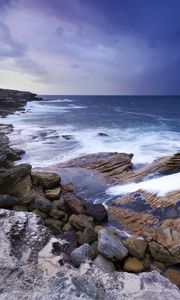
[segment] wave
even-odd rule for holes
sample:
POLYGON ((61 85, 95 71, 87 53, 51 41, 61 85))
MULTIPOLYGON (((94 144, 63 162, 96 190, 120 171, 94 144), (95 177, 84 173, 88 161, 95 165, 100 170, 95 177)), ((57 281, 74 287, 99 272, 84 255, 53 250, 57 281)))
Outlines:
POLYGON ((131 183, 124 185, 120 185, 109 188, 106 192, 109 195, 116 196, 120 195, 124 195, 138 191, 140 189, 156 194, 158 195, 156 196, 164 196, 168 193, 172 191, 179 190, 180 188, 179 184, 180 180, 180 172, 178 173, 164 176, 146 181, 144 181, 137 183, 131 183))

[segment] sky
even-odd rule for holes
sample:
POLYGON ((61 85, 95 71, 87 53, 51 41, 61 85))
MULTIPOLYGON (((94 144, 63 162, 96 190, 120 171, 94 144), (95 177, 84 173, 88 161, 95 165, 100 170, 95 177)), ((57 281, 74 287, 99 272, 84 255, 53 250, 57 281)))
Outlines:
POLYGON ((132 95, 180 95, 180 0, 0 0, 0 87, 32 91, 41 94, 73 94, 132 95))

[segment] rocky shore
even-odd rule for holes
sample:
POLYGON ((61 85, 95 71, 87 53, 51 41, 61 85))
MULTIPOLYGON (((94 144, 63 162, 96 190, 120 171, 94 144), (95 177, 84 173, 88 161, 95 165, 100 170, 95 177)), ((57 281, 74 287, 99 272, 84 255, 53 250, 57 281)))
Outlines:
MULTIPOLYGON (((179 299, 180 295, 177 287, 159 274, 163 274, 179 287, 180 285, 178 266, 180 262, 180 238, 179 191, 163 197, 158 197, 144 191, 138 191, 124 197, 114 199, 106 210, 102 204, 88 203, 75 193, 75 186, 71 183, 62 183, 60 174, 54 172, 32 171, 31 165, 25 164, 14 165, 14 161, 19 160, 23 154, 22 150, 10 148, 7 134, 13 130, 13 126, 0 124, 0 199, 1 247, 0 268, 2 273, 0 299, 33 299, 147 299, 151 293, 152 299, 179 299), (110 226, 109 220, 118 222, 123 230, 110 226), (11 284, 17 278, 16 284, 11 284)), ((133 155, 122 153, 104 153, 84 157, 56 166, 60 170, 71 169, 87 169, 93 172, 94 176, 101 174, 107 180, 118 182, 137 181, 152 173, 168 174, 180 171, 180 155, 164 158, 140 169, 134 170, 131 160, 133 155)), ((0 90, 0 111, 3 116, 23 107, 28 100, 37 100, 36 95, 27 92, 7 91, 0 90), (14 103, 10 108, 7 104, 10 100, 14 103)))

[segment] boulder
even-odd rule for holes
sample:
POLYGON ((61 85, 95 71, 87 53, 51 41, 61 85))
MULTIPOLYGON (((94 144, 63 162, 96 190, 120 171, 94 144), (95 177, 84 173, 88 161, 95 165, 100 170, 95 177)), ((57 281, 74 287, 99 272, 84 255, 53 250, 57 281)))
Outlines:
POLYGON ((180 263, 180 224, 179 219, 173 221, 167 222, 168 220, 165 221, 159 228, 155 229, 151 237, 149 237, 149 249, 152 256, 155 260, 165 263, 167 265, 171 265, 180 263))
POLYGON ((63 194, 63 196, 64 204, 73 212, 77 214, 81 214, 84 213, 85 210, 84 201, 76 196, 74 193, 67 192, 63 194))
POLYGON ((101 254, 106 258, 112 261, 120 261, 124 259, 128 254, 128 250, 127 249, 123 244, 120 239, 116 236, 107 231, 108 230, 102 229, 104 230, 100 230, 98 234, 98 249, 101 254))
POLYGON ((52 218, 61 220, 65 218, 66 215, 65 212, 58 210, 54 209, 51 209, 50 213, 49 211, 49 214, 52 218))
POLYGON ((76 239, 76 232, 73 230, 69 230, 65 232, 64 233, 62 236, 62 238, 66 240, 68 243, 69 244, 66 250, 66 255, 70 256, 73 250, 74 251, 78 246, 76 239))
POLYGON ((61 179, 59 175, 57 173, 49 172, 32 172, 31 175, 32 181, 34 186, 42 186, 44 189, 45 190, 53 189, 57 187, 59 187, 61 179))
POLYGON ((26 204, 28 204, 32 202, 33 198, 33 188, 30 176, 31 169, 31 165, 27 164, 23 164, 7 169, 4 168, 0 169, 0 188, 1 194, 5 194, 8 195, 15 197, 19 199, 21 203, 26 204))
POLYGON ((13 208, 11 207, 15 205, 18 204, 19 200, 17 198, 7 195, 0 195, 0 208, 4 208, 8 209, 9 208, 13 208))
POLYGON ((136 237, 128 237, 123 243, 128 250, 129 254, 137 258, 142 259, 144 258, 146 251, 147 247, 147 243, 144 239, 136 237))
POLYGON ((173 283, 179 288, 180 288, 180 271, 177 270, 173 268, 168 268, 168 270, 164 273, 164 277, 165 276, 173 283))
POLYGON ((71 257, 72 262, 75 266, 79 267, 80 265, 88 260, 91 260, 93 257, 93 252, 92 247, 88 244, 84 244, 78 248, 76 248, 73 252, 72 250, 71 257))
POLYGON ((63 227, 63 231, 65 232, 69 231, 73 229, 72 225, 68 222, 69 223, 66 223, 63 227))
POLYGON ((52 228, 50 229, 54 232, 53 233, 58 235, 58 234, 62 233, 62 230, 61 230, 63 223, 61 221, 53 219, 54 218, 48 218, 50 219, 45 219, 44 222, 44 224, 50 228, 52 228))
POLYGON ((96 266, 102 270, 106 272, 112 272, 116 270, 114 264, 110 261, 105 258, 101 255, 99 254, 94 261, 93 261, 96 266))
POLYGON ((47 199, 40 195, 36 196, 34 203, 34 205, 35 209, 37 209, 45 213, 47 213, 51 210, 52 206, 52 205, 51 201, 47 199))
POLYGON ((83 243, 87 243, 90 244, 97 239, 97 235, 94 229, 95 228, 90 227, 86 227, 83 232, 82 234, 83 242, 83 243))
POLYGON ((107 221, 108 217, 107 211, 106 211, 105 207, 101 204, 96 204, 88 203, 85 205, 86 209, 85 214, 93 217, 95 222, 98 222, 107 221))
POLYGON ((62 189, 67 192, 73 192, 74 191, 74 187, 73 183, 67 183, 62 185, 62 189))
POLYGON ((72 215, 69 219, 69 223, 77 230, 82 230, 86 227, 92 227, 93 223, 93 219, 94 218, 83 215, 72 215))
POLYGON ((131 258, 127 258, 124 263, 124 266, 123 267, 125 271, 130 272, 137 273, 141 272, 145 269, 144 265, 142 261, 135 257, 131 258))
POLYGON ((45 193, 46 197, 51 200, 58 200, 60 196, 61 190, 61 188, 59 187, 49 190, 46 190, 45 193))

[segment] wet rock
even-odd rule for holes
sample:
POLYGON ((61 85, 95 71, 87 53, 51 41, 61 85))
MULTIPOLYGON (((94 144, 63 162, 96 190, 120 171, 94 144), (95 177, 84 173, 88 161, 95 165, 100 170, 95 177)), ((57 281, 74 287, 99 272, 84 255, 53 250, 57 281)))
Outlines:
POLYGON ((93 261, 96 266, 102 270, 106 272, 112 272, 116 270, 114 264, 110 261, 105 258, 101 255, 99 254, 94 261, 93 261))
POLYGON ((42 186, 44 189, 45 190, 53 189, 57 187, 59 187, 61 179, 59 175, 57 173, 49 172, 32 172, 31 175, 32 181, 34 186, 42 186))
POLYGON ((108 134, 100 132, 97 134, 97 135, 101 137, 108 137, 108 134))
POLYGON ((45 193, 46 197, 51 200, 58 200, 60 196, 61 190, 61 188, 59 187, 54 189, 48 190, 46 190, 45 193))
POLYGON ((36 197, 34 202, 34 206, 36 210, 37 209, 45 213, 47 213, 51 210, 52 206, 52 205, 51 201, 47 199, 42 196, 40 196, 40 195, 36 197))
POLYGON ((20 160, 21 158, 21 157, 15 150, 10 148, 9 150, 8 148, 7 155, 7 160, 14 161, 20 160))
POLYGON ((93 225, 93 219, 94 218, 83 215, 72 215, 69 219, 69 223, 77 230, 83 231, 82 230, 86 227, 92 227, 93 225))
POLYGON ((145 240, 138 238, 132 237, 128 237, 123 243, 128 250, 129 254, 137 258, 142 259, 144 258, 146 252, 147 246, 147 242, 145 240))
POLYGON ((84 213, 85 210, 84 201, 75 195, 75 194, 67 192, 63 194, 63 195, 64 204, 68 207, 69 207, 70 210, 75 213, 80 214, 84 213))
POLYGON ((93 257, 93 251, 90 245, 88 244, 84 244, 78 248, 75 249, 71 254, 71 259, 73 264, 78 267, 83 263, 87 261, 87 260, 91 260, 93 257))
POLYGON ((10 195, 0 195, 0 208, 4 208, 8 209, 9 208, 13 208, 11 207, 15 205, 18 204, 19 200, 17 198, 9 196, 10 195))
POLYGON ((94 256, 93 254, 93 259, 95 259, 98 255, 99 254, 98 249, 98 241, 94 241, 91 245, 91 246, 93 250, 94 256))
POLYGON ((112 261, 120 261, 124 259, 128 254, 128 250, 127 249, 123 244, 118 237, 114 235, 107 231, 108 230, 102 229, 104 230, 99 231, 98 236, 98 249, 101 254, 106 258, 112 261))
POLYGON ((62 138, 66 140, 70 140, 74 138, 73 137, 72 135, 62 135, 62 138))
POLYGON ((142 272, 145 268, 143 262, 137 258, 133 257, 134 258, 127 258, 124 263, 124 266, 123 267, 125 271, 130 272, 137 273, 142 272))
POLYGON ((86 209, 85 214, 93 217, 95 222, 98 222, 107 221, 108 217, 107 211, 106 211, 105 207, 101 204, 96 204, 88 203, 85 205, 86 209))

